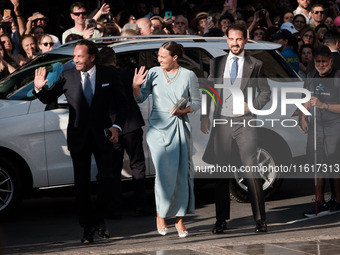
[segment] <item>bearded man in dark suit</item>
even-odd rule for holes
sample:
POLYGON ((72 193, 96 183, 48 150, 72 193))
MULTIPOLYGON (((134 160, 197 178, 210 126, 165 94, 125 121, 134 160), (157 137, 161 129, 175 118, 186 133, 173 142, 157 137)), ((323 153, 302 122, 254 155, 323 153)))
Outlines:
POLYGON ((58 98, 61 94, 65 94, 69 107, 69 121, 67 131, 67 143, 71 156, 74 169, 75 189, 78 213, 80 225, 84 228, 82 243, 92 243, 95 230, 98 230, 98 235, 103 238, 109 238, 110 234, 105 225, 104 216, 111 201, 113 176, 112 171, 113 158, 112 153, 112 142, 116 143, 125 121, 126 97, 121 85, 117 75, 112 69, 97 64, 98 58, 98 50, 94 42, 86 40, 80 40, 74 48, 74 58, 75 68, 63 72, 57 82, 48 89, 46 85, 46 69, 42 67, 36 70, 34 82, 35 87, 33 92, 40 101, 47 104, 58 98), (98 196, 96 206, 92 206, 91 199, 91 157, 93 153, 98 169, 97 179, 98 183, 98 196), (111 137, 105 137, 104 132, 105 127, 111 131, 111 137))
MULTIPOLYGON (((243 166, 257 166, 257 132, 256 128, 246 124, 251 120, 257 117, 249 111, 248 103, 244 101, 244 114, 240 115, 235 115, 233 111, 233 97, 228 89, 221 89, 216 86, 216 90, 222 100, 223 104, 216 106, 214 113, 214 119, 224 120, 227 125, 216 125, 212 129, 207 147, 202 159, 209 164, 216 164, 225 166, 231 163, 235 149, 233 144, 237 145, 241 162, 243 166)), ((243 25, 237 24, 233 24, 228 28, 227 35, 227 42, 230 50, 229 54, 212 59, 210 63, 210 69, 209 80, 214 81, 214 84, 222 84, 242 91, 245 101, 248 97, 248 88, 252 88, 252 98, 254 109, 261 110, 270 99, 271 91, 266 79, 258 79, 264 78, 262 62, 248 55, 244 52, 244 48, 247 41, 247 29, 243 25)), ((256 222, 255 233, 267 231, 264 196, 261 179, 259 173, 246 173, 243 175, 247 185, 254 218, 256 222)), ((227 228, 226 221, 230 216, 229 180, 225 178, 218 178, 215 185, 216 223, 213 229, 212 233, 223 233, 227 228)), ((210 107, 208 102, 208 114, 201 117, 201 129, 203 133, 209 133, 210 129, 209 111, 210 107)))

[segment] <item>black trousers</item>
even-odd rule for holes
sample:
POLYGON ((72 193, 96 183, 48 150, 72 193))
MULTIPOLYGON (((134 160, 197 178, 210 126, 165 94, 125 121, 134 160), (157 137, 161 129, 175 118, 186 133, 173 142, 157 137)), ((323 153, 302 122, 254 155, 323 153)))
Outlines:
POLYGON ((146 200, 145 189, 145 173, 146 169, 145 164, 145 159, 143 147, 143 132, 142 128, 133 131, 119 136, 119 141, 113 145, 113 163, 114 185, 113 201, 112 210, 118 210, 121 205, 121 199, 122 195, 121 186, 121 172, 123 165, 124 151, 125 149, 129 157, 130 163, 130 167, 132 171, 133 178, 133 182, 135 198, 135 207, 139 209, 144 209, 146 200))
MULTIPOLYGON (((242 166, 253 166, 258 165, 257 158, 257 132, 256 128, 249 126, 247 122, 253 118, 250 116, 231 118, 220 116, 228 121, 228 124, 224 125, 217 125, 214 127, 216 132, 215 149, 214 151, 218 153, 219 164, 230 164, 232 161, 233 150, 235 150, 233 143, 237 145, 239 152, 242 166)), ((266 219, 265 208, 264 193, 262 187, 262 180, 258 173, 243 173, 248 190, 250 202, 251 202, 252 210, 255 221, 266 219)), ((219 178, 221 179, 216 179, 215 186, 215 196, 216 220, 225 220, 230 218, 229 179, 219 178)))
POLYGON ((111 199, 113 179, 112 168, 112 149, 107 149, 99 148, 92 133, 88 135, 84 148, 78 152, 71 152, 71 156, 73 163, 74 170, 75 190, 77 208, 80 225, 85 228, 104 223, 104 217, 107 212, 111 199), (91 197, 91 158, 92 154, 94 155, 98 169, 97 180, 98 183, 97 198, 92 204, 91 197))

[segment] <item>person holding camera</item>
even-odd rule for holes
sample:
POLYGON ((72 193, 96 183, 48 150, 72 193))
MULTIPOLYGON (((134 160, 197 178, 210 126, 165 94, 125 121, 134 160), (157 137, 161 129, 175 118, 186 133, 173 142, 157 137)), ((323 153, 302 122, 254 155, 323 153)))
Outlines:
MULTIPOLYGON (((35 29, 35 28, 40 27, 44 30, 44 34, 46 33, 45 29, 47 25, 48 19, 46 16, 39 12, 34 12, 28 19, 26 25, 26 29, 25 33, 26 35, 30 35, 35 29)), ((52 39, 56 48, 58 46, 61 44, 59 39, 57 36, 50 34, 48 34, 52 39)))
POLYGON ((83 36, 84 39, 94 38, 98 38, 102 36, 101 35, 99 31, 93 26, 92 25, 86 26, 87 11, 86 10, 84 3, 80 2, 74 2, 70 7, 71 12, 70 16, 74 21, 74 27, 71 28, 65 31, 62 35, 62 43, 66 43, 65 42, 66 37, 70 34, 77 34, 83 36))
POLYGON ((264 27, 268 28, 273 26, 273 25, 270 19, 269 12, 265 9, 262 8, 254 12, 253 18, 252 16, 248 17, 247 22, 249 24, 248 29, 248 31, 252 31, 257 27, 264 27))

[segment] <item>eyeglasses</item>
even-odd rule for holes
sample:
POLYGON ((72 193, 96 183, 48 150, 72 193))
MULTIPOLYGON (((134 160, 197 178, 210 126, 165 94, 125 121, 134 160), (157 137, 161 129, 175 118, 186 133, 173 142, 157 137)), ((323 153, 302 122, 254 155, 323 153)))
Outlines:
POLYGON ((175 22, 176 25, 182 24, 183 25, 187 24, 184 22, 175 22))
POLYGON ((321 13, 319 14, 325 14, 325 11, 313 11, 312 13, 317 14, 321 13))
POLYGON ((265 34, 262 32, 256 32, 255 31, 254 36, 263 36, 265 34))
POLYGON ((49 44, 50 47, 54 46, 54 42, 48 42, 50 43, 46 42, 41 44, 44 45, 46 48, 49 44))
POLYGON ((82 15, 83 16, 87 16, 87 13, 85 12, 80 12, 76 13, 71 13, 74 15, 78 17, 78 16, 82 15))

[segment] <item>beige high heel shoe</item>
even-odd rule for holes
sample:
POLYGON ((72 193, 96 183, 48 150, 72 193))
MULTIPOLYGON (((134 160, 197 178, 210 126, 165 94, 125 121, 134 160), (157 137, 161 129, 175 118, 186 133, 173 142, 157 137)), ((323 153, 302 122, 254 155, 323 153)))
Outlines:
POLYGON ((158 228, 158 216, 156 219, 156 224, 158 233, 161 235, 166 236, 164 235, 168 234, 168 228, 164 225, 161 226, 161 228, 158 228))
POLYGON ((160 229, 157 229, 159 234, 164 236, 168 234, 168 228, 163 225, 160 229))
POLYGON ((177 228, 177 224, 175 224, 175 227, 178 232, 178 236, 181 238, 184 238, 188 236, 188 231, 186 230, 179 231, 178 226, 177 228))

